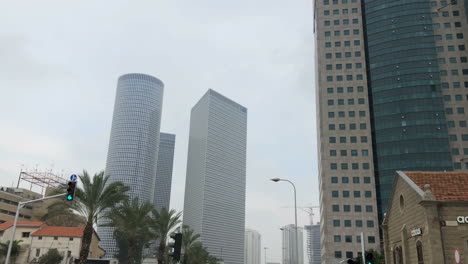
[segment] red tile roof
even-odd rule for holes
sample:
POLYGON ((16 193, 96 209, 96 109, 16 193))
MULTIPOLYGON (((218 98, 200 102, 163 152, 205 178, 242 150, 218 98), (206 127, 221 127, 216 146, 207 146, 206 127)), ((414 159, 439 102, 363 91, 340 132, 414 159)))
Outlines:
POLYGON ((424 185, 429 184, 431 192, 435 195, 435 200, 442 201, 468 201, 468 172, 426 172, 414 171, 412 172, 403 172, 420 188, 424 191, 424 185))
POLYGON ((33 236, 51 236, 56 237, 54 236, 61 237, 82 237, 84 232, 84 227, 64 227, 50 226, 46 226, 31 234, 33 236))
MULTIPOLYGON (((24 221, 18 221, 17 223, 17 227, 39 227, 45 224, 44 222, 25 221, 24 221)), ((13 221, 10 221, 0 224, 0 231, 3 231, 13 226, 13 221)))

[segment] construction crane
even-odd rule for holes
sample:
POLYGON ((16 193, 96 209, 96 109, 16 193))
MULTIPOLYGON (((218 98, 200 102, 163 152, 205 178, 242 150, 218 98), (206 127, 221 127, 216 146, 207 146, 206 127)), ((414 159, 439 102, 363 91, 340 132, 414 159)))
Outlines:
MULTIPOLYGON (((315 214, 314 213, 313 209, 316 208, 320 208, 320 206, 316 206, 310 205, 308 206, 298 206, 297 208, 301 209, 302 210, 307 213, 308 213, 310 222, 310 225, 314 225, 314 223, 313 218, 315 214)), ((293 207, 283 206, 282 208, 295 208, 293 207)))

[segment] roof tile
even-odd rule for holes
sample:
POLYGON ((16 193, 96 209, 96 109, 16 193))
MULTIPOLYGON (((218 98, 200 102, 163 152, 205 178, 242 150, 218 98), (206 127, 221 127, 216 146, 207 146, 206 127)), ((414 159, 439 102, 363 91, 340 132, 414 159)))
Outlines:
MULTIPOLYGON (((17 227, 39 227, 45 224, 44 222, 32 221, 18 221, 17 223, 17 227)), ((0 224, 0 231, 3 231, 13 226, 13 221, 10 221, 0 224)))
POLYGON ((468 201, 468 172, 430 172, 412 171, 410 172, 403 172, 420 188, 424 191, 424 185, 429 184, 431 192, 435 195, 436 200, 441 201, 468 201))
POLYGON ((33 233, 32 232, 32 236, 51 236, 56 237, 54 236, 61 237, 82 237, 84 232, 84 227, 66 227, 50 226, 46 226, 33 233))

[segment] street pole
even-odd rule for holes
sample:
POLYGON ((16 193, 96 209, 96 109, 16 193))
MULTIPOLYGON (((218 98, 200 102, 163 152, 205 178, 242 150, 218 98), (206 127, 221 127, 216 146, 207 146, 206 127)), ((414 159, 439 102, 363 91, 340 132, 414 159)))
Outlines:
POLYGON ((266 264, 267 262, 267 257, 265 256, 267 256, 266 252, 267 252, 268 247, 264 247, 264 259, 265 257, 264 263, 266 264))
POLYGON ((362 264, 365 264, 365 252, 364 237, 363 233, 362 231, 360 235, 361 237, 361 241, 362 257, 362 264))
POLYGON ((64 193, 66 194, 59 194, 51 196, 33 200, 23 202, 19 202, 17 208, 13 225, 13 227, 10 239, 6 257, 5 264, 9 264, 10 260, 12 247, 15 234, 20 210, 23 206, 27 204, 46 200, 54 198, 63 197, 68 193, 64 193))
POLYGON ((296 245, 296 249, 297 247, 296 254, 296 264, 299 264, 299 239, 298 234, 297 215, 297 205, 296 192, 296 188, 294 184, 294 183, 287 179, 273 178, 274 179, 270 179, 275 182, 282 181, 286 181, 290 183, 293 187, 294 191, 294 201, 295 207, 294 205, 295 211, 295 223, 296 245))

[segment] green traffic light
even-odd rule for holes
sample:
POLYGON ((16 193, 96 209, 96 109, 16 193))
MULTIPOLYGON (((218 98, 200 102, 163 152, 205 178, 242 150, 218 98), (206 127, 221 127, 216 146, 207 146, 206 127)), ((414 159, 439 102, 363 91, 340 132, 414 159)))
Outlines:
POLYGON ((67 195, 67 200, 69 201, 73 200, 73 196, 70 194, 67 195))

